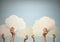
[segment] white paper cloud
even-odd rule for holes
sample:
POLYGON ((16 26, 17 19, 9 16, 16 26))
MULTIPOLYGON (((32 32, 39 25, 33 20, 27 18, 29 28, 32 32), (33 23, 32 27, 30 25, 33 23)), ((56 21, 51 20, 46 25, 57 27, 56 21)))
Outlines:
POLYGON ((10 31, 8 27, 5 25, 0 25, 0 37, 4 32, 4 36, 7 37, 9 34, 10 36, 10 31))
POLYGON ((25 35, 31 36, 32 34, 32 29, 26 26, 26 28, 21 30, 17 32, 16 33, 17 36, 19 37, 23 37, 23 39, 25 35))
POLYGON ((23 19, 24 18, 21 18, 15 15, 11 15, 13 16, 8 17, 5 22, 8 27, 11 28, 9 27, 14 27, 16 32, 16 30, 24 29, 26 25, 23 19))
POLYGON ((45 16, 43 17, 38 20, 36 20, 32 28, 33 30, 33 34, 35 34, 37 36, 41 36, 43 32, 43 30, 42 32, 43 28, 47 28, 49 32, 52 28, 56 27, 55 26, 55 21, 52 19, 48 17, 45 16))

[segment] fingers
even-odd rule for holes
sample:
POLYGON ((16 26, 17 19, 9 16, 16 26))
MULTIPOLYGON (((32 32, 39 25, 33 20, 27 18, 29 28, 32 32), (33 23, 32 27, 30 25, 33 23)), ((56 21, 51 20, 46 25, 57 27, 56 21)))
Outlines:
POLYGON ((23 39, 27 40, 28 39, 28 35, 25 35, 25 38, 23 39))
POLYGON ((4 34, 3 32, 2 37, 2 39, 5 39, 4 34))
POLYGON ((14 31, 14 27, 11 27, 10 30, 11 34, 14 35, 15 35, 14 31))
POLYGON ((53 34, 53 38, 56 38, 55 34, 53 34))
POLYGON ((48 31, 47 28, 44 28, 43 30, 43 34, 44 36, 47 35, 48 31))
POLYGON ((30 36, 34 39, 34 35, 30 36))

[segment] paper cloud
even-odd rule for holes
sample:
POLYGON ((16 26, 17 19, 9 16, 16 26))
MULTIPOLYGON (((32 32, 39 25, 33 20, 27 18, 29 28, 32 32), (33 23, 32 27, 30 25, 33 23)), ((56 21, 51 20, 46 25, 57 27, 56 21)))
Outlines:
POLYGON ((26 25, 23 19, 24 18, 21 18, 15 15, 11 15, 13 16, 8 17, 5 22, 6 24, 9 28, 14 27, 15 29, 15 31, 22 29, 24 29, 26 25))
POLYGON ((4 36, 7 37, 9 34, 10 36, 10 31, 8 27, 4 24, 5 25, 0 25, 0 37, 4 32, 4 36))
POLYGON ((47 28, 49 32, 52 28, 56 27, 55 26, 55 21, 52 19, 48 17, 45 16, 43 17, 38 20, 36 20, 32 28, 33 30, 33 34, 37 36, 41 36, 43 32, 43 30, 42 32, 43 28, 47 28))
POLYGON ((31 36, 32 34, 32 29, 27 26, 26 27, 26 28, 21 30, 17 32, 16 33, 17 36, 19 37, 23 37, 23 39, 25 35, 31 36))

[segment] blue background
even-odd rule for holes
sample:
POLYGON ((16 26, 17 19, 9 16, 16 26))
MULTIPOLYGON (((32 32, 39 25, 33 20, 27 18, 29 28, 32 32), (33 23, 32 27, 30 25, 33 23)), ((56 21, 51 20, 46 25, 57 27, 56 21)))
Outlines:
MULTIPOLYGON (((60 27, 60 1, 56 0, 0 0, 0 25, 5 24, 5 19, 12 15, 16 15, 23 18, 28 26, 32 27, 34 23, 35 20, 38 19, 39 19, 44 16, 47 16, 54 19, 56 21, 56 25, 59 29, 60 27)), ((23 38, 22 38, 15 36, 15 42, 23 42, 23 38)), ((36 38, 36 42, 42 42, 42 38, 40 37, 36 37, 35 40, 36 38)), ((56 42, 60 42, 60 35, 57 35, 56 40, 56 42)), ((11 36, 9 36, 6 38, 6 42, 10 42, 10 40, 11 36)), ((52 42, 52 38, 48 37, 47 38, 47 42, 52 42)), ((30 36, 29 39, 28 38, 27 42, 32 42, 32 38, 30 36)), ((0 38, 0 42, 2 42, 1 36, 0 38)))

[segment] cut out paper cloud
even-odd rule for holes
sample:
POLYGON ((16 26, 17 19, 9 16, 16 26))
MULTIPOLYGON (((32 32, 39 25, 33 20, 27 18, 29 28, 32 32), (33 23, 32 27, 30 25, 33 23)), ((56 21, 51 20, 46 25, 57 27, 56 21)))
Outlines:
POLYGON ((11 15, 13 16, 8 17, 5 22, 6 24, 9 28, 14 27, 15 29, 15 31, 17 31, 21 29, 24 29, 26 25, 23 19, 24 18, 21 18, 15 15, 11 15))
POLYGON ((32 34, 32 29, 27 26, 26 27, 26 28, 21 30, 17 32, 16 33, 17 36, 19 37, 23 37, 24 39, 25 35, 31 36, 32 34))
POLYGON ((45 16, 41 18, 40 19, 35 21, 35 23, 32 28, 33 30, 33 34, 36 36, 41 36, 43 32, 43 30, 42 32, 43 28, 47 28, 49 32, 52 28, 56 27, 55 26, 55 21, 52 19, 48 17, 45 16))
POLYGON ((0 37, 3 33, 6 38, 9 34, 10 36, 10 31, 8 27, 4 24, 5 25, 0 25, 0 37))

